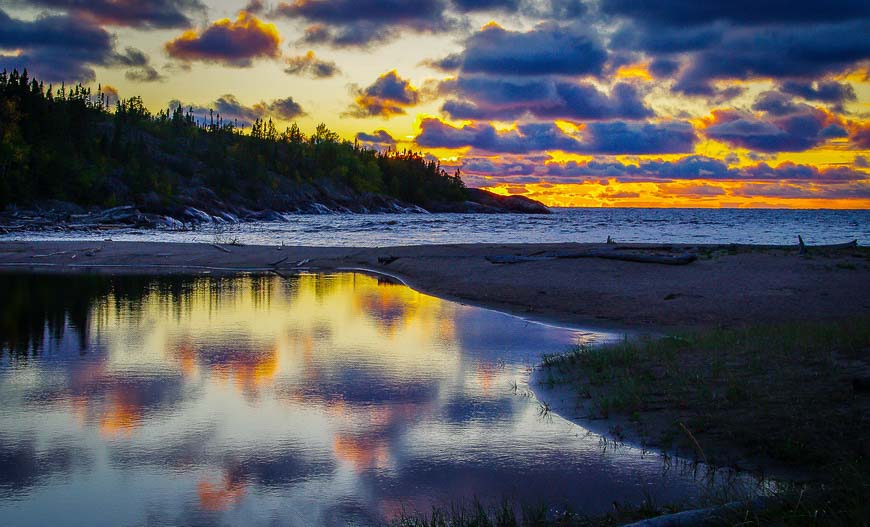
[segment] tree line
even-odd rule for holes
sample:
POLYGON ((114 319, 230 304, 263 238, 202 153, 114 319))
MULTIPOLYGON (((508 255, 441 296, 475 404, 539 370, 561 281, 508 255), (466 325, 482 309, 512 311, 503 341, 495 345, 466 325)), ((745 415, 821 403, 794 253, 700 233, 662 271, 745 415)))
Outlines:
POLYGON ((449 175, 438 163, 412 151, 377 150, 344 140, 322 123, 308 136, 295 123, 280 132, 272 120, 256 119, 249 131, 213 112, 200 118, 179 105, 151 113, 138 96, 115 101, 98 87, 96 94, 82 85, 54 87, 30 78, 27 71, 3 71, 0 75, 0 207, 29 204, 37 200, 58 199, 85 205, 109 206, 134 201, 145 194, 168 202, 182 189, 205 185, 227 200, 237 196, 254 201, 268 191, 279 192, 300 182, 339 184, 354 191, 383 194, 426 207, 427 203, 462 201, 467 196, 459 171, 449 175))

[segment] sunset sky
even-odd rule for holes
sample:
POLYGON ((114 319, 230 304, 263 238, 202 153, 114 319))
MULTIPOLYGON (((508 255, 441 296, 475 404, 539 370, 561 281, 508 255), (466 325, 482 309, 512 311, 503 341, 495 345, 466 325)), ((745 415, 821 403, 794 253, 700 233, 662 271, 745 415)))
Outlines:
POLYGON ((295 120, 308 133, 321 121, 344 136, 379 148, 409 148, 433 154, 449 169, 461 167, 466 183, 502 193, 523 194, 555 206, 725 206, 870 208, 870 3, 865 0, 714 2, 671 0, 644 2, 625 0, 299 0, 291 1, 167 0, 0 0, 0 69, 24 68, 47 83, 82 82, 127 97, 140 94, 152 112, 180 103, 203 115, 211 108, 241 123, 272 117, 282 127, 295 120))

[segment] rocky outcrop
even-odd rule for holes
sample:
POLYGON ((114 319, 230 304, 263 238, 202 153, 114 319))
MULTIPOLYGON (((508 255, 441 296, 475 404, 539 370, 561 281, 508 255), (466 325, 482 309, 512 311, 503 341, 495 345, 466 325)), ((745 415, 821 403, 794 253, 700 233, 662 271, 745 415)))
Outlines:
POLYGON ((108 228, 112 226, 127 226, 176 230, 190 229, 203 224, 221 225, 252 221, 278 222, 291 221, 294 214, 387 213, 406 213, 427 214, 431 212, 549 214, 550 210, 540 203, 521 196, 500 196, 481 189, 469 189, 469 201, 446 204, 432 204, 428 210, 381 194, 359 193, 336 184, 320 185, 302 183, 256 200, 240 197, 223 199, 210 189, 203 186, 181 190, 176 197, 168 201, 153 193, 139 196, 136 203, 104 209, 93 207, 86 209, 76 204, 54 200, 44 201, 23 209, 13 208, 0 213, 0 225, 5 231, 92 228, 108 228))
POLYGON ((497 212, 503 212, 529 214, 549 214, 552 212, 545 206, 539 202, 523 196, 502 196, 482 189, 470 188, 468 191, 470 201, 478 206, 493 210, 497 212))

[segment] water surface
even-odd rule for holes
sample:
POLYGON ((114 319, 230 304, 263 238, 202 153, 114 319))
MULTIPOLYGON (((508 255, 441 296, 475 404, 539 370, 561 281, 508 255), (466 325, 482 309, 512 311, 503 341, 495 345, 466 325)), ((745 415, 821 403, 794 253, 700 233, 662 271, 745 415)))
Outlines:
POLYGON ((796 245, 799 233, 808 244, 840 243, 857 238, 861 245, 870 244, 870 210, 777 210, 755 209, 642 209, 636 208, 584 209, 554 209, 553 215, 473 214, 377 214, 288 215, 286 222, 256 222, 234 225, 199 225, 195 231, 158 231, 127 228, 118 230, 16 232, 0 235, 0 239, 78 239, 101 240, 109 236, 116 240, 195 242, 212 242, 217 238, 225 242, 236 240, 244 244, 324 246, 353 246, 358 247, 461 243, 535 243, 576 242, 602 243, 610 236, 619 242, 720 244, 729 243, 796 245))
POLYGON ((647 494, 666 502, 704 495, 708 488, 688 471, 668 469, 659 456, 628 447, 604 448, 600 437, 554 415, 544 416, 524 381, 542 353, 557 352, 578 341, 613 338, 608 334, 556 328, 420 294, 406 287, 361 274, 303 274, 286 279, 272 276, 124 277, 0 274, 0 354, 0 525, 274 525, 326 525, 367 524, 395 517, 400 512, 472 498, 553 504, 591 513, 607 512, 615 501, 639 503, 647 494))

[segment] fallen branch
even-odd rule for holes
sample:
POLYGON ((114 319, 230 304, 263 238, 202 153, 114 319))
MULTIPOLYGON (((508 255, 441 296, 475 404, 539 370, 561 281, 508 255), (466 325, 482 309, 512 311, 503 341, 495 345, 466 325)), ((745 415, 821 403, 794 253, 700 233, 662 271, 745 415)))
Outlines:
POLYGON ((211 246, 226 253, 231 253, 232 251, 228 249, 222 247, 218 245, 213 243, 211 246))
POLYGON ((70 251, 57 251, 59 252, 55 252, 46 254, 39 254, 31 255, 31 258, 42 258, 66 254, 70 251))
POLYGON ((289 259, 289 255, 285 257, 269 264, 271 267, 275 267, 280 264, 288 260, 289 259))

